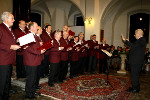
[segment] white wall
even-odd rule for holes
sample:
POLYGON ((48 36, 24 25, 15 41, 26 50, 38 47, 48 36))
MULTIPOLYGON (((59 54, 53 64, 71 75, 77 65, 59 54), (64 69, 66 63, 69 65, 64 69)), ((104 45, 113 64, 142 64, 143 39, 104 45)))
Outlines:
MULTIPOLYGON (((0 0, 0 16, 3 12, 7 11, 12 13, 13 9, 12 10, 13 6, 13 2, 12 4, 13 0, 0 0)), ((0 24, 2 22, 0 19, 0 24)))
POLYGON ((70 27, 73 32, 75 32, 75 34, 77 37, 80 32, 85 33, 84 28, 84 26, 73 26, 71 27, 70 27))

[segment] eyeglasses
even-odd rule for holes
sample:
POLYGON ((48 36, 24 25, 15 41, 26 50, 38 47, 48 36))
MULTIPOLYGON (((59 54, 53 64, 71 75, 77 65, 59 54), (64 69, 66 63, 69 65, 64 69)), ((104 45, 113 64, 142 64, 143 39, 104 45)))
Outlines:
POLYGON ((9 18, 11 17, 7 18, 10 19, 14 20, 14 18, 9 18))

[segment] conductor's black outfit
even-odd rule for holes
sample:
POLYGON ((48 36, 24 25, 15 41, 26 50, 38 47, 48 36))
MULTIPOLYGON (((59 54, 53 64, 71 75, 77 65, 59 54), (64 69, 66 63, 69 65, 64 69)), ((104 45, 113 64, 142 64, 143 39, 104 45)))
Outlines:
POLYGON ((140 38, 136 40, 133 44, 126 40, 125 43, 127 45, 131 47, 130 49, 129 58, 129 64, 131 68, 131 78, 132 86, 133 90, 139 91, 140 89, 139 78, 140 72, 142 68, 143 62, 144 64, 144 60, 146 45, 146 41, 144 37, 140 37, 140 38))

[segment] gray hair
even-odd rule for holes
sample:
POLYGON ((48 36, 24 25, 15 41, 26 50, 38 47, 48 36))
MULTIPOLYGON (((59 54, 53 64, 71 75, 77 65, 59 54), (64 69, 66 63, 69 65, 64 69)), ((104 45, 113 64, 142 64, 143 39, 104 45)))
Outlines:
POLYGON ((136 31, 135 29, 135 34, 137 32, 143 35, 144 35, 144 33, 142 29, 137 29, 136 31))
POLYGON ((79 38, 82 34, 83 35, 85 34, 81 32, 78 34, 79 38))
POLYGON ((58 30, 57 30, 54 35, 55 36, 59 34, 60 33, 62 33, 58 30))
POLYGON ((5 21, 5 18, 9 18, 9 17, 11 13, 9 12, 3 12, 1 16, 1 20, 4 21, 5 21))
POLYGON ((63 36, 65 34, 70 34, 67 32, 63 32, 63 36))

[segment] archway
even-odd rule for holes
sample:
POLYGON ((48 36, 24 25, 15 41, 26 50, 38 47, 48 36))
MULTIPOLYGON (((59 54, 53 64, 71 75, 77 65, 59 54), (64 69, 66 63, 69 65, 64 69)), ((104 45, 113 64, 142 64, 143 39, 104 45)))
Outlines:
MULTIPOLYGON (((103 29, 105 34, 106 39, 109 41, 109 44, 117 46, 124 46, 124 45, 120 37, 122 33, 123 34, 124 34, 126 38, 129 38, 130 28, 130 16, 134 14, 141 13, 141 12, 143 13, 150 14, 150 8, 146 5, 149 5, 150 3, 150 2, 146 2, 146 0, 143 0, 142 7, 141 9, 141 3, 136 1, 137 0, 133 0, 126 2, 126 0, 112 0, 107 6, 103 12, 101 19, 101 29, 103 29)), ((149 33, 150 33, 149 31, 147 34, 148 34, 147 37, 149 34, 149 38, 150 37, 149 33)))
POLYGON ((43 20, 44 18, 43 23, 50 23, 52 26, 53 31, 58 29, 61 30, 63 25, 68 25, 70 27, 74 27, 76 26, 75 22, 77 21, 74 21, 78 18, 74 17, 77 15, 75 14, 81 15, 79 16, 83 18, 81 19, 84 19, 83 15, 81 11, 78 7, 73 1, 69 0, 42 0, 44 1, 40 1, 34 2, 34 3, 31 8, 31 11, 35 10, 43 13, 44 14, 43 18, 43 20))
POLYGON ((37 13, 31 13, 30 18, 30 19, 32 22, 36 22, 40 27, 41 25, 41 15, 37 13))
POLYGON ((130 16, 130 27, 129 38, 131 42, 134 42, 136 40, 134 36, 135 30, 138 29, 142 29, 144 32, 144 36, 147 42, 148 42, 149 38, 149 14, 143 13, 136 13, 138 14, 134 14, 130 16))

